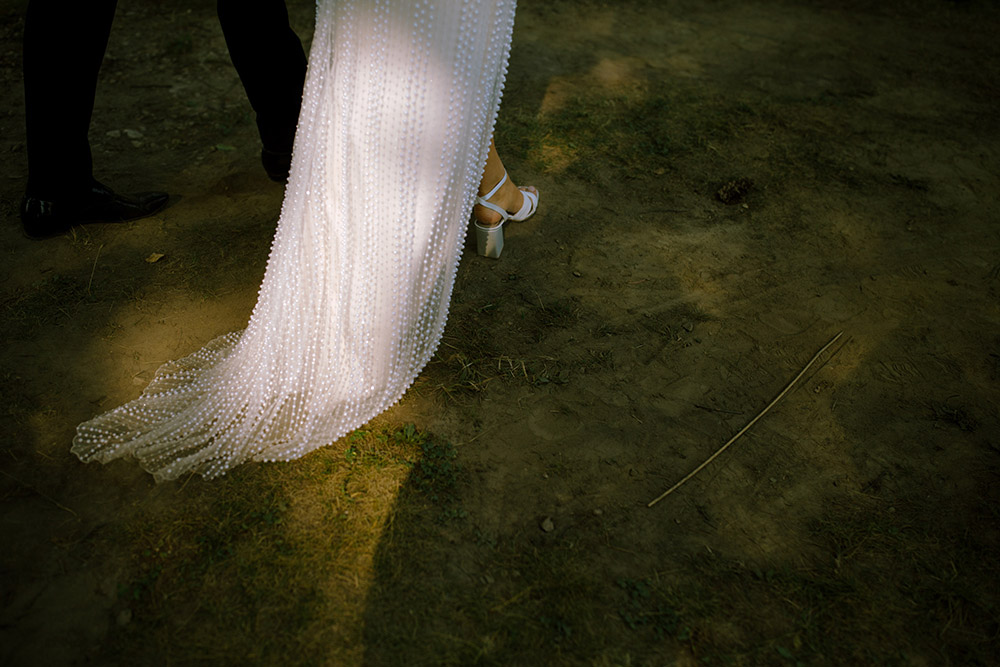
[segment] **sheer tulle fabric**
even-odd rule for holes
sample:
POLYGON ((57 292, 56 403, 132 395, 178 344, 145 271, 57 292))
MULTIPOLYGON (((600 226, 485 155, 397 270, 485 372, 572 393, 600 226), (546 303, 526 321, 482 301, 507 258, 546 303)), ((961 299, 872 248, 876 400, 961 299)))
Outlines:
POLYGON ((442 335, 468 217, 483 167, 503 85, 514 15, 514 0, 368 0, 320 1, 289 183, 258 301, 246 329, 216 339, 194 354, 162 366, 140 398, 78 426, 72 450, 85 462, 133 455, 160 481, 192 471, 212 478, 247 460, 291 460, 337 439, 397 402, 432 356, 442 335))

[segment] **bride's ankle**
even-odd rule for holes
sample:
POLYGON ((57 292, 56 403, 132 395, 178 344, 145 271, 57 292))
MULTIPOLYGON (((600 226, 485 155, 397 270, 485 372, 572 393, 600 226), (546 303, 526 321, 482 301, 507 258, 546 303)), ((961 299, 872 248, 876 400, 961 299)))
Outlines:
MULTIPOLYGON (((502 208, 509 213, 517 212, 523 204, 523 196, 519 188, 508 178, 488 200, 491 203, 502 208)), ((481 205, 476 203, 473 210, 474 218, 483 226, 494 226, 500 224, 503 220, 502 216, 497 212, 481 205)), ((494 188, 496 184, 485 186, 481 185, 478 194, 481 198, 494 188)))

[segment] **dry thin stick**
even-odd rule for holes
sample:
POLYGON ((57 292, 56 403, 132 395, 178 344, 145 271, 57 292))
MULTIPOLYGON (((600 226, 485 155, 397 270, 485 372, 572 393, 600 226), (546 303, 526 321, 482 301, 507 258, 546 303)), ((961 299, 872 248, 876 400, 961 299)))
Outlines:
POLYGON ((843 331, 841 331, 819 350, 791 382, 755 417, 725 444, 694 470, 654 500, 648 503, 647 507, 651 507, 676 490, 704 468, 716 458, 748 430, 776 404, 784 397, 824 352, 843 335, 843 331))
POLYGON ((94 262, 88 283, 87 290, 89 296, 91 293, 91 287, 96 267, 101 251, 103 248, 103 244, 101 244, 98 249, 94 262))
POLYGON ((3 470, 0 470, 0 474, 1 474, 33 492, 42 498, 54 504, 59 508, 68 512, 75 516, 79 516, 74 510, 60 503, 55 499, 40 491, 33 486, 24 482, 3 470))

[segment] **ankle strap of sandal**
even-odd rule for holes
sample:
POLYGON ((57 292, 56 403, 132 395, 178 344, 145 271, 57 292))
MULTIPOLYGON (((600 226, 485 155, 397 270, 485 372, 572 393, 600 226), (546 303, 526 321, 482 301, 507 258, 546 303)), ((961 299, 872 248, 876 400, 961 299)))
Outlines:
POLYGON ((496 194, 503 184, 507 181, 508 177, 506 170, 500 180, 488 193, 477 198, 482 202, 489 199, 496 194))

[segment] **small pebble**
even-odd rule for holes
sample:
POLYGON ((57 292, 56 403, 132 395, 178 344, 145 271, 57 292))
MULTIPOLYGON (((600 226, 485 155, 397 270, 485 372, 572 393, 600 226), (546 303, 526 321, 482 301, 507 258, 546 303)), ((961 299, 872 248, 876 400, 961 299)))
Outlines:
POLYGON ((541 529, 545 532, 550 532, 554 530, 554 523, 550 517, 546 517, 540 524, 541 529))

